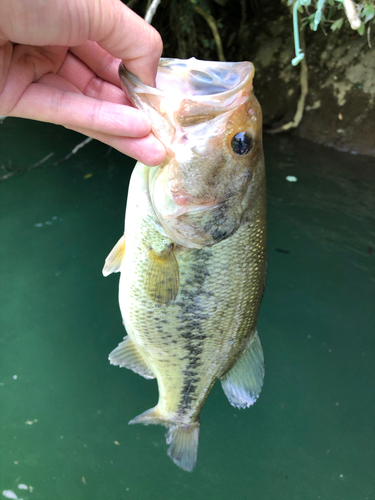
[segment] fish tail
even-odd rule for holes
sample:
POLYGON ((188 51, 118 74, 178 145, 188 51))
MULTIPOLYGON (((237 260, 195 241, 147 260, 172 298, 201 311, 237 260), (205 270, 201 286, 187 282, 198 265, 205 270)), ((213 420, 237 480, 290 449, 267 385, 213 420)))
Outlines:
POLYGON ((174 462, 177 465, 184 470, 191 472, 194 468, 196 464, 197 456, 199 433, 200 425, 198 421, 189 425, 172 425, 166 433, 166 441, 169 446, 168 454, 174 462))
POLYGON ((169 446, 168 454, 174 462, 178 466, 186 471, 192 471, 196 465, 200 424, 199 422, 195 422, 185 425, 176 425, 165 419, 161 413, 159 407, 157 406, 139 415, 130 421, 129 424, 136 424, 140 423, 145 425, 156 424, 165 426, 169 428, 166 434, 166 441, 169 446))

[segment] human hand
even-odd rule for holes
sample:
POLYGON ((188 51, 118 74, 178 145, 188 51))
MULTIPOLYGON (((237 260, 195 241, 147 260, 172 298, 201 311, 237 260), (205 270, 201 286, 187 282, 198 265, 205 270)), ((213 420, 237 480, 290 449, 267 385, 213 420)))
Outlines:
POLYGON ((132 107, 121 87, 118 75, 118 65, 122 59, 126 67, 146 84, 153 85, 162 48, 161 38, 158 32, 118 0, 0 0, 0 115, 26 118, 59 124, 99 140, 149 165, 158 165, 165 157, 164 147, 150 132, 151 128, 147 118, 142 112, 132 107))

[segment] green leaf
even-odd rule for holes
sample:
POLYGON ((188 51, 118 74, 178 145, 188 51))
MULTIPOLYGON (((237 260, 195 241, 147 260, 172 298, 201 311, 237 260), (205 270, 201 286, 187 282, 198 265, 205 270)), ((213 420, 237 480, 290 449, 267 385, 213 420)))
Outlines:
POLYGON ((364 34, 365 28, 365 24, 363 21, 360 26, 357 31, 358 31, 358 33, 362 36, 364 34))
POLYGON ((310 26, 310 27, 314 24, 315 14, 315 12, 307 17, 302 18, 302 25, 305 26, 309 24, 310 26))
POLYGON ((365 31, 365 23, 362 22, 360 27, 357 29, 358 33, 362 36, 365 31))
POLYGON ((374 17, 375 13, 375 8, 374 6, 370 4, 366 4, 363 10, 362 16, 360 17, 365 17, 364 21, 365 23, 372 19, 374 17))
POLYGON ((345 18, 340 18, 333 22, 333 24, 331 26, 331 30, 334 31, 339 30, 342 26, 344 19, 345 18))

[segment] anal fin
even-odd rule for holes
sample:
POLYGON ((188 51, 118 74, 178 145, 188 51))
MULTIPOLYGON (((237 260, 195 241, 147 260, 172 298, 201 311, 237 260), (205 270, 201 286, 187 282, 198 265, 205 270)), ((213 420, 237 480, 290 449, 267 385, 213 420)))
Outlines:
POLYGON ((264 374, 264 359, 263 352, 258 333, 256 331, 255 334, 251 339, 247 347, 231 369, 221 378, 221 382, 223 390, 232 406, 239 408, 245 408, 254 404, 258 397, 262 389, 264 374))
POLYGON ((122 262, 125 254, 125 236, 123 235, 114 247, 106 259, 102 272, 105 277, 115 272, 119 272, 121 267, 122 262))
POLYGON ((147 379, 151 379, 155 377, 143 358, 136 346, 130 338, 129 336, 126 336, 122 342, 110 353, 109 358, 110 363, 113 365, 130 369, 135 372, 141 375, 147 379))
POLYGON ((147 410, 130 421, 128 423, 131 425, 136 424, 151 425, 149 424, 160 425, 168 425, 163 419, 159 410, 159 409, 158 405, 153 408, 147 410))

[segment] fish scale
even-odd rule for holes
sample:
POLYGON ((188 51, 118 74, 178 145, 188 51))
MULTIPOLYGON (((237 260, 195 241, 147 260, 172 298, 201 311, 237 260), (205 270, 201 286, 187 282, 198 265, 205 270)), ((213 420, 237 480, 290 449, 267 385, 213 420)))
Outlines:
MULTIPOLYGON (((266 261, 265 217, 260 208, 248 223, 241 226, 233 236, 208 249, 193 249, 189 252, 177 250, 177 260, 180 272, 180 283, 179 292, 174 302, 168 307, 156 305, 146 293, 143 279, 147 262, 147 250, 158 240, 166 240, 166 236, 158 226, 147 197, 145 209, 139 212, 140 201, 136 199, 134 208, 130 198, 127 208, 132 228, 142 227, 140 232, 134 231, 134 241, 126 256, 136 268, 135 279, 124 273, 120 280, 120 294, 128 297, 126 307, 122 308, 122 315, 128 332, 134 342, 144 354, 157 379, 160 397, 159 402, 160 412, 172 422, 187 424, 198 416, 209 389, 218 378, 222 376, 243 350, 243 345, 254 332, 262 295, 266 261), (199 356, 191 353, 193 349, 201 349, 199 356), (142 220, 135 219, 137 212, 142 220), (135 248, 135 256, 130 252, 135 248), (199 373, 207 373, 203 378, 199 373)), ((132 181, 137 177, 146 183, 149 167, 137 163, 132 181)), ((259 198, 258 205, 262 206, 263 200, 259 198)))
POLYGON ((120 271, 119 302, 124 324, 128 335, 110 355, 111 364, 129 368, 147 378, 157 378, 159 398, 156 406, 133 419, 130 423, 159 424, 168 428, 167 436, 168 453, 177 465, 188 471, 193 470, 196 462, 201 409, 216 380, 220 379, 224 391, 232 405, 239 408, 249 407, 256 401, 262 388, 264 372, 263 354, 257 330, 257 319, 265 285, 266 267, 266 214, 265 175, 262 149, 260 108, 252 92, 252 63, 208 63, 191 59, 186 61, 168 60, 168 64, 161 62, 158 73, 160 90, 147 87, 121 67, 120 76, 130 99, 150 117, 154 133, 162 140, 167 150, 166 162, 155 168, 137 163, 131 178, 127 204, 124 235, 107 258, 103 274, 120 271), (222 78, 221 93, 215 95, 215 89, 209 87, 210 78, 204 78, 203 65, 211 67, 216 80, 222 78), (189 85, 195 88, 198 77, 200 90, 199 95, 189 94, 189 85), (182 95, 178 97, 178 85, 186 72, 182 95), (230 72, 235 70, 237 74, 234 79, 230 72), (172 79, 165 79, 165 71, 172 79), (206 84, 207 98, 203 93, 206 84))

